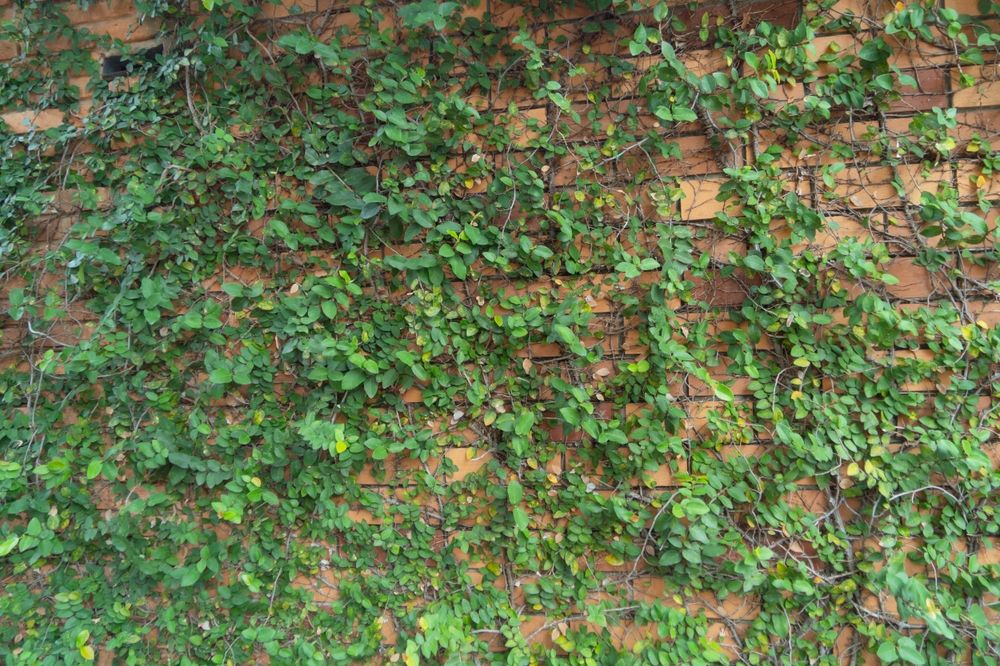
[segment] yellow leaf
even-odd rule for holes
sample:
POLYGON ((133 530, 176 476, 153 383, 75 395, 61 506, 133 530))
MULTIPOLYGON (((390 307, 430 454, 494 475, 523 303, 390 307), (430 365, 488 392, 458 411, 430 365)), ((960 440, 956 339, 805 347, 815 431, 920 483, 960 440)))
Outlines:
POLYGON ((981 188, 985 187, 987 183, 987 179, 983 176, 985 175, 980 174, 977 179, 976 182, 977 187, 981 189, 981 188))
POLYGON ((607 563, 613 566, 620 566, 625 562, 616 555, 610 554, 605 557, 607 563))
POLYGON ((95 657, 94 649, 89 645, 85 645, 79 648, 80 653, 83 658, 88 661, 93 661, 95 657))
POLYGON ((338 440, 335 444, 335 449, 338 454, 342 453, 347 450, 348 446, 347 442, 343 440, 338 440))
POLYGON ((793 363, 796 367, 806 368, 810 366, 810 361, 803 357, 801 357, 794 360, 793 363))
POLYGON ((935 616, 940 612, 934 600, 929 597, 925 598, 925 606, 929 615, 931 616, 935 616))
POLYGON ((848 465, 847 472, 847 476, 857 476, 860 472, 860 466, 855 462, 853 462, 848 465))

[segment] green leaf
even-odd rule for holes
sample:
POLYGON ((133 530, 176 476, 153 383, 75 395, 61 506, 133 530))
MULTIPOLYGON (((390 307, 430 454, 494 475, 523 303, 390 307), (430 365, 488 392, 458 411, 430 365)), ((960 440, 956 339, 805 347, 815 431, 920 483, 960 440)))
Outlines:
POLYGON ((678 122, 693 122, 699 119, 696 112, 693 108, 675 106, 671 109, 674 120, 678 122))
POLYGON ((226 367, 218 367, 209 372, 209 379, 212 383, 219 384, 227 384, 233 382, 233 375, 230 369, 226 367))
POLYGON ((513 509, 512 513, 517 529, 522 532, 527 530, 529 523, 529 519, 527 513, 519 505, 513 509))
POLYGON ((718 382, 713 382, 712 386, 715 397, 726 402, 731 402, 734 398, 734 394, 731 388, 726 384, 718 382))
POLYGON ((918 651, 915 643, 912 638, 904 636, 899 639, 896 647, 900 658, 905 661, 916 666, 923 666, 926 662, 924 655, 918 651))
POLYGON ((94 459, 88 464, 86 472, 86 478, 89 480, 96 478, 101 472, 103 467, 103 460, 99 459, 94 459))
POLYGON ((561 341, 569 347, 571 351, 581 356, 585 356, 587 352, 585 347, 577 336, 569 327, 560 324, 556 324, 553 329, 559 337, 561 341))
POLYGON ((523 498, 523 488, 519 481, 513 480, 507 485, 507 492, 508 500, 510 503, 515 505, 520 503, 523 498))
POLYGON ((180 579, 180 585, 183 587, 188 587, 193 585, 201 578, 201 572, 194 566, 190 566, 185 570, 180 579))
POLYGON ((356 369, 350 371, 344 375, 341 381, 341 386, 342 390, 353 390, 362 384, 368 376, 363 371, 356 369))
POLYGON ((877 651, 877 657, 884 662, 892 662, 898 660, 898 654, 894 645, 889 642, 882 642, 877 651))
POLYGON ((10 534, 2 541, 0 541, 0 557, 3 557, 9 554, 17 545, 20 539, 19 535, 14 534, 10 534))
POLYGON ((530 433, 535 421, 534 413, 530 410, 521 410, 515 422, 514 429, 515 434, 521 436, 525 436, 530 433))
POLYGON ((758 255, 747 255, 743 260, 743 265, 748 268, 757 272, 761 272, 765 271, 766 267, 764 260, 758 255))
MULTIPOLYGON (((679 503, 674 505, 674 509, 679 509, 681 515, 677 517, 694 518, 709 513, 710 509, 705 502, 698 498, 686 498, 679 503)), ((677 515, 676 510, 674 515, 677 515)))

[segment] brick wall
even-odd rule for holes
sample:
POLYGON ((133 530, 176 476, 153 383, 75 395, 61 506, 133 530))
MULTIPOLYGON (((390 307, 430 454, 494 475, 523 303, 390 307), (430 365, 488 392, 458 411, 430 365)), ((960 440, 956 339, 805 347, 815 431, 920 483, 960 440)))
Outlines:
MULTIPOLYGON (((957 187, 968 210, 978 210, 977 199, 983 192, 991 199, 1000 194, 1000 180, 983 172, 974 159, 926 171, 918 165, 844 169, 835 175, 834 199, 820 200, 816 184, 826 156, 788 150, 781 158, 786 177, 783 187, 813 201, 839 225, 811 243, 815 252, 827 252, 845 237, 872 238, 887 243, 893 255, 890 271, 900 280, 888 290, 900 309, 947 299, 962 286, 914 263, 912 231, 903 224, 920 202, 920 192, 932 192, 942 183, 957 187), (891 184, 894 176, 902 182, 902 191, 891 184)), ((960 88, 955 53, 932 49, 901 49, 895 56, 896 64, 917 81, 881 118, 888 131, 905 132, 913 114, 937 107, 958 109, 959 134, 967 141, 974 132, 994 138, 1000 130, 1000 78, 995 64, 963 68, 981 81, 972 88, 960 88)), ((596 317, 594 335, 605 351, 605 361, 591 369, 596 378, 613 373, 616 361, 641 359, 648 353, 634 329, 634 322, 608 294, 629 290, 630 282, 599 275, 584 278, 549 277, 515 290, 528 296, 547 292, 555 299, 577 280, 591 280, 596 287, 587 298, 596 317)), ((662 173, 680 177, 679 219, 701 231, 725 206, 716 199, 722 181, 720 155, 710 146, 705 128, 694 122, 679 139, 682 160, 662 160, 662 173)), ((87 10, 70 5, 67 11, 74 24, 132 45, 144 45, 157 35, 157 22, 139 22, 132 1, 98 0, 87 10)), ((35 335, 21 323, 0 316, 3 364, 24 364, 29 352, 86 335, 93 315, 80 308, 43 336, 35 335)), ((735 654, 739 642, 727 633, 746 624, 758 611, 754 598, 731 597, 723 602, 709 596, 681 600, 689 608, 715 618, 712 635, 735 654)), ((482 108, 502 109, 513 103, 509 123, 525 128, 522 142, 551 129, 556 111, 526 95, 507 94, 473 101, 482 108)), ((288 0, 265 8, 263 21, 279 26, 333 17, 333 25, 350 25, 354 16, 333 0, 288 0)), ((695 377, 676 376, 671 391, 686 409, 685 438, 694 442, 707 431, 707 412, 718 408, 712 389, 695 377)), ((434 474, 445 457, 458 468, 446 481, 460 481, 483 467, 493 454, 479 443, 477 433, 469 429, 452 432, 451 444, 425 464, 434 474)), ((49 209, 33 223, 42 229, 40 249, 54 245, 83 212, 71 191, 59 192, 49 209)), ((578 30, 588 11, 577 8, 561 11, 553 22, 536 29, 567 38, 561 47, 569 52, 582 48, 615 50, 619 47, 578 30)), ((728 327, 724 312, 744 304, 746 288, 736 279, 720 277, 715 280, 700 280, 698 295, 724 314, 709 316, 711 327, 728 327)), ((7 109, 1 117, 11 130, 19 133, 56 127, 65 120, 61 111, 28 109, 7 109)), ((740 3, 746 13, 777 23, 792 21, 801 9, 796 1, 740 3)), ((1000 300, 969 288, 969 318, 990 327, 1000 325, 1000 300)), ((414 460, 388 460, 383 475, 368 467, 357 480, 387 496, 400 491, 385 481, 414 460)), ((549 191, 571 189, 580 168, 571 157, 548 165, 549 191)), ((709 233, 696 242, 722 263, 745 249, 734 239, 709 233)), ((815 56, 858 49, 861 37, 845 33, 819 36, 815 56)), ((319 605, 337 598, 328 570, 300 577, 298 583, 312 589, 319 605)), ((827 496, 806 478, 795 493, 794 503, 820 513, 827 508, 827 496)), ((559 363, 563 353, 558 345, 534 344, 521 352, 525 365, 559 363)), ((695 72, 721 67, 720 55, 705 44, 685 51, 686 60, 695 72)), ((883 0, 843 0, 836 9, 879 18, 893 7, 883 0)), ((487 0, 480 9, 501 25, 514 27, 523 14, 518 8, 487 0)), ((266 282, 271 278, 252 269, 235 268, 205 285, 218 292, 223 281, 266 282)), ((675 473, 665 459, 663 467, 634 480, 636 484, 665 489, 675 486, 675 473)), ((830 138, 854 138, 860 144, 871 121, 848 121, 828 127, 830 138)), ((556 479, 567 470, 586 466, 571 446, 547 468, 556 479)), ((552 629, 540 615, 525 622, 524 631, 536 641, 552 643, 552 629)), ((650 575, 629 579, 639 596, 664 594, 663 582, 650 575)), ((738 398, 750 398, 746 380, 728 376, 725 361, 713 371, 716 378, 728 381, 738 398)), ((770 445, 767 440, 724 448, 722 456, 754 456, 770 445)), ((974 266, 957 260, 969 277, 982 281, 997 278, 996 266, 974 266)), ((0 41, 0 60, 16 62, 30 45, 0 41)), ((592 72, 577 80, 572 99, 585 103, 584 87, 596 84, 606 72, 592 72)), ((791 105, 807 94, 802 85, 779 87, 774 97, 791 105)), ((615 630, 624 645, 641 638, 648 629, 627 624, 615 630)), ((78 123, 90 109, 90 93, 81 79, 81 107, 72 121, 78 123)), ((977 0, 944 0, 945 4, 965 12, 978 13, 977 0)), ((673 469, 697 471, 697 458, 681 456, 673 469)), ((357 505, 348 515, 355 520, 379 520, 368 510, 357 505)), ((592 138, 592 130, 583 123, 569 139, 582 142, 592 138)), ((1000 561, 1000 552, 988 541, 980 560, 1000 561)), ((926 381, 909 388, 933 397, 937 385, 926 381)), ((402 395, 405 402, 418 405, 424 397, 417 388, 402 395)), ((20 10, 13 4, 0 2, 3 19, 20 10)), ((412 255, 416 247, 401 246, 380 251, 412 255)), ((789 234, 787 221, 774 220, 773 232, 789 234)), ((519 587, 508 590, 516 606, 523 603, 519 587)), ((701 11, 727 11, 712 7, 690 12, 696 26, 701 11)), ((755 160, 753 148, 736 158, 739 162, 755 160)), ((395 634, 387 621, 384 638, 390 642, 395 634)), ((691 311, 692 326, 707 316, 691 311)), ((624 86, 619 99, 627 105, 630 91, 624 86)), ((996 209, 987 215, 991 228, 996 226, 996 209)), ((1000 465, 1000 452, 993 446, 993 461, 1000 465)), ((112 664, 112 654, 102 653, 100 660, 112 664)), ((636 281, 655 280, 656 274, 645 274, 636 281)), ((17 283, 3 285, 4 298, 17 283)), ((915 358, 925 358, 929 352, 914 350, 915 358)), ((479 181, 470 184, 470 192, 484 185, 479 181)), ((581 433, 563 433, 568 442, 581 433)), ((885 599, 871 599, 874 606, 887 603, 885 599)), ((609 574, 622 569, 608 564, 609 574)), ((982 396, 985 409, 991 397, 982 396)))

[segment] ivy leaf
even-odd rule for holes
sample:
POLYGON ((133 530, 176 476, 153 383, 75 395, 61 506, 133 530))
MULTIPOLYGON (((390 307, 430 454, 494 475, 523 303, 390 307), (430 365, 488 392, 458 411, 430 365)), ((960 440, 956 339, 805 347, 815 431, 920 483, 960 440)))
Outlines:
POLYGON ((514 505, 519 504, 523 498, 523 488, 519 481, 513 480, 507 485, 507 494, 509 502, 514 505))
POLYGON ((694 109, 686 107, 681 107, 677 106, 672 108, 672 114, 675 121, 680 122, 695 122, 698 118, 697 114, 694 109))
POLYGON ((19 535, 14 534, 10 534, 2 541, 0 541, 0 557, 3 557, 9 554, 17 545, 20 539, 19 535))
POLYGON ((535 421, 534 413, 530 410, 521 410, 515 422, 514 429, 515 434, 521 436, 526 436, 531 430, 535 421))
POLYGON ((585 347, 575 333, 569 327, 560 324, 556 324, 553 329, 565 345, 566 344, 576 355, 585 356, 587 352, 585 347))
POLYGON ((219 384, 227 384, 233 382, 233 376, 231 370, 226 367, 218 367, 209 372, 209 379, 212 383, 219 384))
POLYGON ((877 651, 877 657, 884 662, 891 662, 896 661, 899 657, 895 646, 891 643, 887 642, 883 642, 879 647, 877 651))
POLYGON ((201 573, 195 566, 189 566, 180 578, 180 585, 183 587, 188 587, 193 585, 201 578, 201 573))
POLYGON ((529 519, 527 513, 519 505, 513 509, 512 513, 515 524, 518 530, 522 532, 528 529, 529 519))
POLYGON ((719 382, 713 382, 712 386, 713 388, 714 394, 717 398, 726 402, 732 402, 734 398, 734 394, 731 388, 727 384, 719 382))
POLYGON ((698 498, 687 498, 674 504, 671 510, 674 516, 678 518, 694 518, 709 513, 710 509, 704 501, 698 498))
POLYGON ((756 272, 763 272, 766 268, 764 260, 758 255, 751 254, 744 257, 743 262, 744 266, 756 272))
POLYGON ((341 380, 341 389, 347 391, 352 390, 358 387, 365 381, 366 377, 365 373, 358 369, 354 369, 345 374, 341 380))
POLYGON ((103 460, 99 459, 93 459, 88 465, 86 472, 86 478, 89 480, 96 478, 101 472, 103 467, 103 460))
POLYGON ((903 660, 915 666, 923 666, 926 662, 925 656, 917 650, 916 645, 912 638, 904 636, 900 638, 896 646, 899 657, 903 660))
POLYGON ((577 426, 580 422, 579 412, 575 407, 569 406, 560 407, 559 413, 566 422, 568 424, 572 426, 577 426))
POLYGON ((633 279, 639 276, 641 272, 637 266, 630 262, 623 261, 618 263, 615 267, 616 270, 624 274, 626 279, 633 279))

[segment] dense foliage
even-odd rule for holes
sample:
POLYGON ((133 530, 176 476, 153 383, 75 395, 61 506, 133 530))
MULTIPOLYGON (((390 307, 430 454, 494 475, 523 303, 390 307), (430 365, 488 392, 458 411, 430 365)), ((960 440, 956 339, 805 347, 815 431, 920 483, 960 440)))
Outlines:
POLYGON ((997 468, 989 456, 996 438, 1000 332, 976 314, 1000 295, 989 186, 998 160, 989 131, 948 106, 905 111, 918 82, 899 65, 902 56, 931 52, 957 91, 975 85, 977 66, 997 56, 992 25, 927 0, 887 7, 869 18, 826 4, 734 3, 700 7, 607 0, 478 6, 473 2, 359 3, 265 21, 275 7, 245 0, 136 0, 145 21, 162 20, 163 55, 133 61, 131 76, 104 84, 92 53, 117 46, 72 25, 56 3, 24 3, 0 24, 0 39, 22 44, 22 55, 0 66, 0 108, 64 110, 61 126, 26 133, 0 127, 0 262, 8 308, 0 386, 0 654, 9 663, 303 663, 786 664, 860 663, 866 651, 885 664, 998 664, 997 468), (914 299, 891 269, 902 265, 926 273, 930 287, 914 299), (873 173, 887 173, 883 200, 851 187, 873 173), (699 136, 711 163, 698 172, 686 146, 699 136), (826 33, 855 38, 858 48, 816 47, 826 33), (93 106, 80 110, 81 75, 88 77, 93 106))

